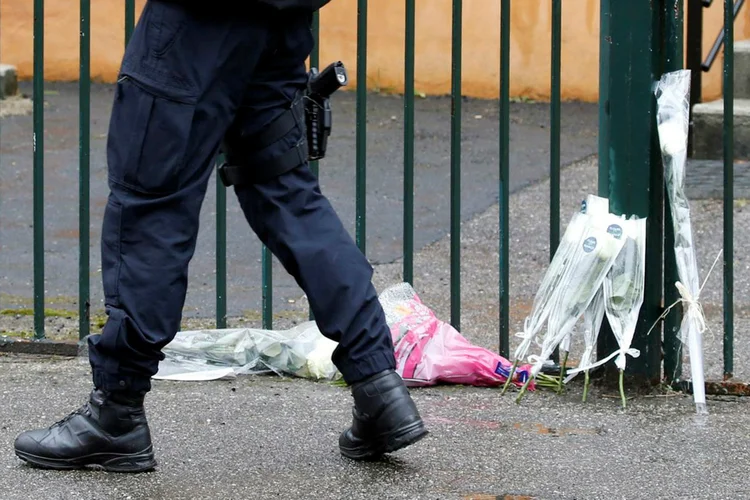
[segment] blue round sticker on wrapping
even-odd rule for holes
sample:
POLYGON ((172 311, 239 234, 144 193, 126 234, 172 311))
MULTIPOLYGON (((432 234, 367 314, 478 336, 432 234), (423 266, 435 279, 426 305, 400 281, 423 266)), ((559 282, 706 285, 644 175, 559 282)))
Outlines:
POLYGON ((583 244, 583 249, 586 253, 590 253, 591 252, 596 248, 597 242, 596 238, 592 236, 586 239, 583 244))
POLYGON ((613 224, 608 227, 607 232, 613 235, 615 238, 620 239, 622 236, 623 232, 622 227, 616 224, 613 224))

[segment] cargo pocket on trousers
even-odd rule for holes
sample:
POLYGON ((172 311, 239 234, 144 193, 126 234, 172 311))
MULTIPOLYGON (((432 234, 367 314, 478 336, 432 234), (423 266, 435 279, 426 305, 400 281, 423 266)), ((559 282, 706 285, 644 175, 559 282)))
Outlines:
POLYGON ((181 183, 181 176, 189 145, 195 104, 169 98, 166 91, 163 96, 150 91, 129 77, 118 79, 108 138, 108 162, 110 180, 136 191, 152 195, 169 194, 178 190, 181 183))

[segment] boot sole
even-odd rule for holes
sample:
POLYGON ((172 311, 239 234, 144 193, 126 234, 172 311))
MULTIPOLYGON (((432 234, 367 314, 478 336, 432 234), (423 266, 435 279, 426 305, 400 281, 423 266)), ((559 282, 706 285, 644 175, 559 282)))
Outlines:
POLYGON ((74 470, 95 467, 108 472, 123 473, 138 473, 153 470, 157 464, 153 454, 153 448, 150 446, 141 452, 133 454, 117 454, 113 453, 99 454, 94 454, 84 457, 73 459, 58 459, 41 457, 18 450, 16 450, 16 454, 20 459, 38 468, 57 470, 74 470))
POLYGON ((392 434, 381 436, 379 440, 375 442, 370 442, 363 446, 349 448, 340 446, 340 451, 343 456, 355 460, 367 460, 379 457, 381 455, 394 452, 413 444, 419 441, 428 435, 429 431, 425 428, 424 423, 420 420, 409 425, 392 434))

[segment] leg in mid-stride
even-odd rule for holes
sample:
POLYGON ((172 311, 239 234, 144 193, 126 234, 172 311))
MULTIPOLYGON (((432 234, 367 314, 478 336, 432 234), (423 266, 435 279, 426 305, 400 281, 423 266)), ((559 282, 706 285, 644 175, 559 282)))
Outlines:
POLYGON ((94 387, 86 404, 49 428, 24 432, 15 440, 16 455, 35 466, 58 469, 98 466, 112 472, 141 472, 157 466, 143 403, 163 356, 162 351, 179 329, 187 288, 187 270, 195 249, 200 211, 219 147, 223 148, 229 164, 247 173, 248 181, 233 186, 248 223, 307 294, 322 333, 339 343, 332 359, 353 389, 353 424, 341 434, 339 444, 342 455, 361 460, 397 450, 419 440, 428 433, 403 381, 397 374, 389 329, 372 283, 372 268, 346 231, 309 169, 304 155, 278 175, 267 177, 278 163, 304 151, 305 129, 300 120, 269 142, 258 139, 286 117, 306 83, 305 61, 313 46, 309 14, 265 9, 251 16, 156 0, 148 1, 125 54, 115 93, 107 152, 110 193, 103 220, 102 241, 103 282, 108 320, 101 333, 88 340, 94 387))

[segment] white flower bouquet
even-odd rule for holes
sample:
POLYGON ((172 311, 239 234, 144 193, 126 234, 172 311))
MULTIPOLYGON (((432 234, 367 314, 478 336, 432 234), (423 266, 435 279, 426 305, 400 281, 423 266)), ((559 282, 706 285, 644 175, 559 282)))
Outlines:
POLYGON ((680 329, 682 343, 687 343, 689 349, 692 382, 695 406, 697 413, 707 413, 703 366, 702 335, 706 327, 699 299, 701 289, 692 233, 689 204, 684 189, 690 104, 690 70, 682 70, 664 74, 657 86, 655 92, 657 103, 657 122, 667 189, 675 237, 674 250, 676 258, 679 280, 676 284, 681 296, 681 301, 687 305, 680 329))
MULTIPOLYGON (((554 350, 571 332, 575 325, 596 295, 623 246, 621 219, 611 214, 583 214, 586 221, 583 232, 574 248, 570 261, 564 270, 557 289, 548 319, 548 328, 542 342, 541 354, 530 358, 533 364, 529 380, 538 374, 554 350)), ((519 401, 522 397, 525 391, 525 386, 517 397, 519 401)))

